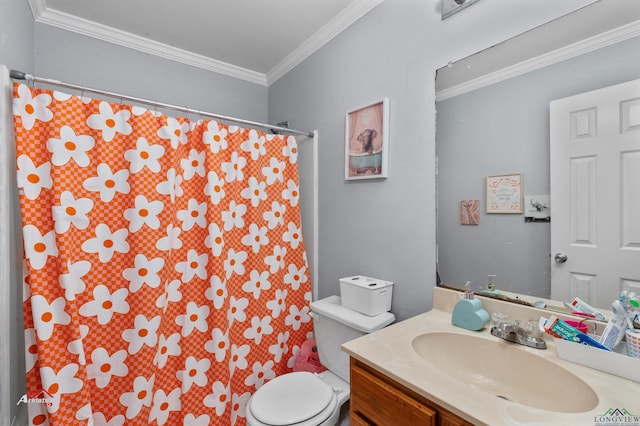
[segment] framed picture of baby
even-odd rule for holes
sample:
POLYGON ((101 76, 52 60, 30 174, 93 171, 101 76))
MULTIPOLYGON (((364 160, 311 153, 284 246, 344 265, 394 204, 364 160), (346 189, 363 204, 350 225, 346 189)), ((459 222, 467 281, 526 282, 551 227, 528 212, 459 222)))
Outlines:
POLYGON ((389 124, 389 98, 384 98, 378 102, 346 113, 345 138, 345 180, 388 178, 389 124))

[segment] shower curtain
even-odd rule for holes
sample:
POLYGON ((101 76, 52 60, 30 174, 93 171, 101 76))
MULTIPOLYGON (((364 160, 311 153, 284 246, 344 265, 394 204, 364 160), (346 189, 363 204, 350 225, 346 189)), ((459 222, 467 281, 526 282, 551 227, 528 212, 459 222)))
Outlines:
POLYGON ((250 395, 267 381, 290 370, 300 346, 313 330, 309 310, 311 286, 300 222, 296 139, 204 120, 171 117, 146 109, 14 84, 14 119, 17 149, 17 174, 23 223, 25 255, 24 306, 28 393, 20 402, 28 404, 31 425, 245 425, 245 407, 250 395))

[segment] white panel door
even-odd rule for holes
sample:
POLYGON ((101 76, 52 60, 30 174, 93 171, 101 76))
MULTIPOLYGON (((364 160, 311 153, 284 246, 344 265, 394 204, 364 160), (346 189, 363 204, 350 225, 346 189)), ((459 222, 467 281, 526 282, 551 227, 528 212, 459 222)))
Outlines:
POLYGON ((576 296, 597 307, 608 308, 624 289, 640 292, 640 79, 550 102, 550 155, 552 220, 551 227, 551 298, 568 302, 576 296))

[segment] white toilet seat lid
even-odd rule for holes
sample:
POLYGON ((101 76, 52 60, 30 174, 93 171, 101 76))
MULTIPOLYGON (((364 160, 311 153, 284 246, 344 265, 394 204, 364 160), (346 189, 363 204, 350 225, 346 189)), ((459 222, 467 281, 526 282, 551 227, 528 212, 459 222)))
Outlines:
POLYGON ((264 385, 253 395, 251 403, 251 412, 254 417, 261 422, 270 425, 280 426, 298 423, 315 416, 324 410, 332 400, 333 390, 326 384, 313 374, 309 372, 294 372, 280 376, 264 385))

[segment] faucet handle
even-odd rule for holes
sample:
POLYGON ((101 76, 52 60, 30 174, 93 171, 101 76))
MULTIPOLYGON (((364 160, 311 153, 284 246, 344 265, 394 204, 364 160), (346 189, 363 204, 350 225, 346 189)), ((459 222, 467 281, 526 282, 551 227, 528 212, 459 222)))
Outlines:
POLYGON ((497 325, 491 328, 491 334, 504 340, 522 345, 539 349, 546 349, 546 343, 542 338, 530 336, 523 328, 519 327, 519 321, 516 321, 516 324, 507 322, 501 322, 497 325))
POLYGON ((529 320, 526 324, 526 329, 528 334, 532 337, 541 338, 544 333, 542 329, 540 328, 539 321, 535 320, 529 320))
POLYGON ((497 326, 501 323, 508 323, 509 321, 509 316, 507 313, 501 312, 495 312, 492 314, 493 326, 497 326))

